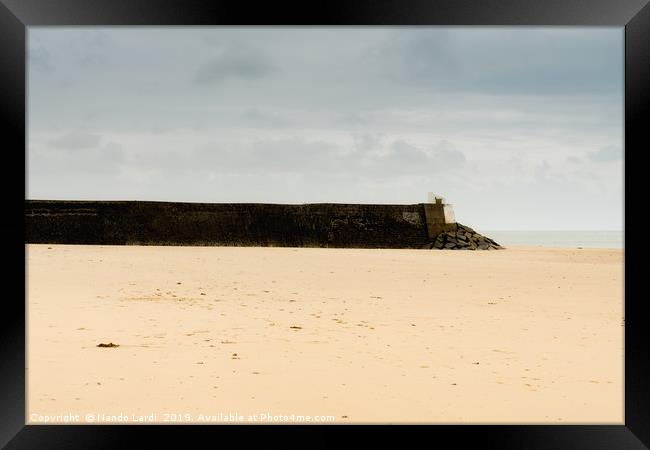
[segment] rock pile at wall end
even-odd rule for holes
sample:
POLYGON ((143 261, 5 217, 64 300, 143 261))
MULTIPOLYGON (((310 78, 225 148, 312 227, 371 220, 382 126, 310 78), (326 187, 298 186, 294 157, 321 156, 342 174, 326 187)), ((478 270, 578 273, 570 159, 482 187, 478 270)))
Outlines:
POLYGON ((458 223, 455 230, 442 232, 436 236, 435 240, 429 243, 425 248, 444 250, 492 250, 505 249, 493 240, 477 232, 471 228, 458 223))

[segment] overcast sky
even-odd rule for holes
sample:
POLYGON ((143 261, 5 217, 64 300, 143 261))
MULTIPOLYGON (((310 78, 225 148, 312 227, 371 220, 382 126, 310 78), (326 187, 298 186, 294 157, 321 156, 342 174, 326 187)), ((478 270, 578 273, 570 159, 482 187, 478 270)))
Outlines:
POLYGON ((28 33, 28 103, 27 198, 289 203, 420 203, 431 190, 453 203, 458 221, 481 230, 526 229, 623 229, 623 28, 441 27, 292 27, 92 28, 30 27, 28 33))

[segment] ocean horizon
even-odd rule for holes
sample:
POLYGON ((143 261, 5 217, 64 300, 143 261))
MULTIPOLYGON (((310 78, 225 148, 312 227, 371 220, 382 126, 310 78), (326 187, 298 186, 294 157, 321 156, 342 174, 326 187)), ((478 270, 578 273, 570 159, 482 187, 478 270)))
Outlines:
POLYGON ((590 230, 509 230, 487 230, 483 233, 503 246, 535 246, 565 248, 623 248, 623 231, 619 230, 598 231, 590 230))

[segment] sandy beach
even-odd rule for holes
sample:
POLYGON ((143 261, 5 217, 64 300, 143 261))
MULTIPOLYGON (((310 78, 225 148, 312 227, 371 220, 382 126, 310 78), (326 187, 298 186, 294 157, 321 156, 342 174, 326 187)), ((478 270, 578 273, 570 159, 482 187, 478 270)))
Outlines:
POLYGON ((334 423, 623 423, 624 342, 623 253, 620 249, 556 249, 519 247, 496 251, 455 251, 283 248, 87 246, 26 244, 27 278, 27 423, 228 423, 232 421, 266 423, 326 422, 334 423), (97 347, 111 342, 118 347, 97 347))

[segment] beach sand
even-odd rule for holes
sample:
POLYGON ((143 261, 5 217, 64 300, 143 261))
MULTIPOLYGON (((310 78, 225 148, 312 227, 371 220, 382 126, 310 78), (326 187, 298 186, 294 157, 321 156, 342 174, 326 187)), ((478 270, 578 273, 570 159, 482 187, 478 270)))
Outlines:
POLYGON ((521 247, 498 251, 452 251, 356 249, 27 245, 27 418, 27 423, 180 423, 229 423, 232 419, 249 423, 297 423, 309 416, 315 422, 356 423, 624 423, 624 364, 623 253, 620 249, 552 249, 521 247), (100 343, 120 345, 112 348, 96 347, 100 343))

